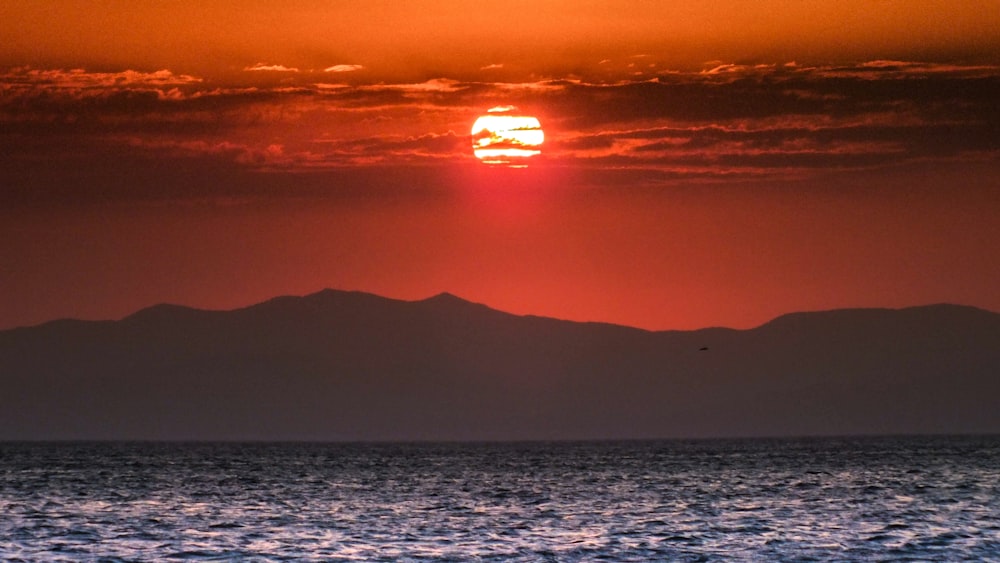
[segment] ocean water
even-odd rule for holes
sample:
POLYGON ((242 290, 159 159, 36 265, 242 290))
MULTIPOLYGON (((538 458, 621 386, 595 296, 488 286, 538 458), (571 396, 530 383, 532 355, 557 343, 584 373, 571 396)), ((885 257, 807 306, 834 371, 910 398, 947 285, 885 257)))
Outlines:
POLYGON ((1000 560, 1000 437, 904 438, 497 444, 302 444, 0 443, 0 559, 8 561, 134 561, 138 560, 507 561, 910 560, 1000 560))

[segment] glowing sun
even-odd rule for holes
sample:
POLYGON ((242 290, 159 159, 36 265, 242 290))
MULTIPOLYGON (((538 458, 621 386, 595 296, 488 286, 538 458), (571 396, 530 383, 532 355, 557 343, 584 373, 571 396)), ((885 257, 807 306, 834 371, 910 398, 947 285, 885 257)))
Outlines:
POLYGON ((528 158, 541 154, 541 145, 544 141, 544 133, 537 117, 518 115, 514 106, 500 106, 491 109, 475 121, 472 128, 472 143, 474 155, 484 163, 493 164, 525 164, 528 158))

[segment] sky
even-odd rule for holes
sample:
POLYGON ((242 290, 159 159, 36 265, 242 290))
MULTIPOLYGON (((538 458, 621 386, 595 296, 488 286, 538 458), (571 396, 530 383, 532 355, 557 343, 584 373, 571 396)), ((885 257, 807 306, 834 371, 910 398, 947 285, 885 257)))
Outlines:
POLYGON ((514 1, 497 4, 445 0, 340 2, 40 1, 0 3, 0 297, 0 329, 36 324, 59 318, 114 319, 162 302, 225 310, 280 296, 330 288, 366 291, 409 301, 447 292, 509 312, 661 329, 756 326, 786 312, 853 307, 897 307, 946 302, 1000 309, 1000 2, 911 0, 777 1, 514 1), (483 165, 472 155, 470 127, 489 108, 511 105, 539 120, 546 136, 540 153, 523 168, 483 165))

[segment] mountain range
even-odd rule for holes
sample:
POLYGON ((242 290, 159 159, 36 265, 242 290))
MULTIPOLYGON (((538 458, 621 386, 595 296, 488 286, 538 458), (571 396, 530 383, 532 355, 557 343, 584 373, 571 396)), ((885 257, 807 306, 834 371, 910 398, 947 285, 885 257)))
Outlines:
POLYGON ((327 290, 302 297, 280 297, 249 307, 228 311, 210 311, 160 304, 117 321, 63 320, 0 332, 0 440, 515 440, 620 439, 1000 432, 1000 314, 970 307, 944 304, 900 309, 856 309, 788 314, 751 330, 716 328, 691 331, 651 331, 600 323, 584 323, 509 314, 444 293, 422 301, 401 301, 359 292, 327 290))

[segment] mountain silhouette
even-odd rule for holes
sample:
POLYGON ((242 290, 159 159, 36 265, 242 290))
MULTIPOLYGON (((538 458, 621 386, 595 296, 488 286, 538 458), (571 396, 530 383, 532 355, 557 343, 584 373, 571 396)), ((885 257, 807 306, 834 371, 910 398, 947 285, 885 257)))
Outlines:
POLYGON ((281 297, 233 311, 207 311, 171 305, 154 306, 117 321, 58 321, 0 332, 0 439, 267 440, 522 440, 1000 432, 1000 315, 971 307, 939 305, 894 310, 865 309, 789 314, 751 330, 712 329, 654 332, 603 323, 583 323, 508 314, 446 294, 411 303, 359 292, 326 290, 303 297, 281 297))

